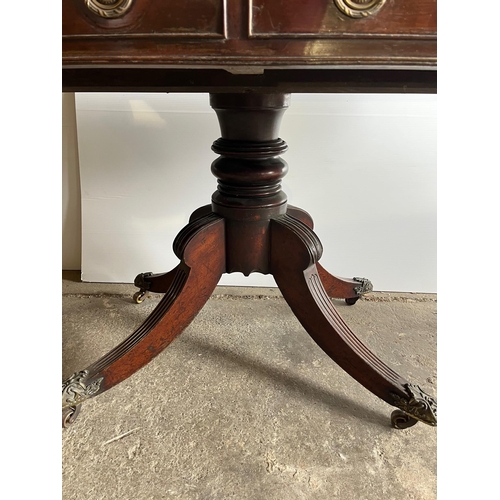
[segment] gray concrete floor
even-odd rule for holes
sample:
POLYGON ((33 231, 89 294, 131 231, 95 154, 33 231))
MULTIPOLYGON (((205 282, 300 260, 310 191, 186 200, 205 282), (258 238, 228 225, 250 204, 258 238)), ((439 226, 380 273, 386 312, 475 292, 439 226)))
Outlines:
MULTIPOLYGON (((112 389, 84 403, 76 423, 63 431, 63 500, 145 500, 170 499, 195 500, 293 500, 297 499, 339 500, 432 500, 436 498, 436 429, 421 423, 403 431, 390 427, 390 414, 393 408, 371 394, 338 367, 308 336, 276 289, 229 288, 219 287, 192 324, 162 353, 139 372, 112 389)), ((335 306, 360 339, 393 369, 434 396, 437 388, 436 357, 436 295, 373 293, 351 307, 334 300, 335 306)), ((131 285, 91 284, 81 283, 76 273, 63 273, 63 378, 86 367, 128 336, 143 321, 159 301, 159 294, 138 305, 130 299, 136 289, 131 285)))

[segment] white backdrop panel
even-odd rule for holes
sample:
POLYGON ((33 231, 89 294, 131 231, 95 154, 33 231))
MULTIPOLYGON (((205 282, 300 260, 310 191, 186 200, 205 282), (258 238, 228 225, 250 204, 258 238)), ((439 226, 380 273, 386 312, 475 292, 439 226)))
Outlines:
MULTIPOLYGON (((284 115, 280 135, 291 148, 283 156, 291 168, 282 185, 290 204, 306 209, 315 219, 315 229, 324 246, 322 265, 335 275, 348 277, 360 276, 369 278, 377 291, 436 292, 436 95, 293 94, 289 110, 284 115)), ((195 209, 208 203, 217 183, 210 171, 210 164, 217 157, 210 149, 213 141, 220 136, 217 119, 206 94, 79 93, 76 98, 82 205, 82 281, 130 283, 139 272, 166 272, 179 263, 172 250, 172 241, 195 209)), ((272 277, 254 274, 247 278, 237 273, 223 276, 221 285, 276 286, 272 277)))

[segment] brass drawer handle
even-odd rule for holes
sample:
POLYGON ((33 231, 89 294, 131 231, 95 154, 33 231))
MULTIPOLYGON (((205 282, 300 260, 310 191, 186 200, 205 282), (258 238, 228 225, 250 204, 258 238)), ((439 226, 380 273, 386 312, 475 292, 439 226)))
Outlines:
POLYGON ((85 0, 85 3, 91 12, 104 18, 115 18, 120 16, 126 13, 130 8, 134 0, 85 0))
POLYGON ((334 0, 337 7, 346 15, 353 18, 361 18, 370 16, 376 14, 381 8, 385 3, 386 0, 334 0))

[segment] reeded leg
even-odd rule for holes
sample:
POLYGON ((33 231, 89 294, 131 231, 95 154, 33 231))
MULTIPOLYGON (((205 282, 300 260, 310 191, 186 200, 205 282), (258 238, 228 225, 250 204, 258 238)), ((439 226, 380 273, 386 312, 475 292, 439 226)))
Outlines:
MULTIPOLYGON (((134 285, 139 288, 139 291, 134 294, 133 299, 136 303, 142 303, 146 299, 150 292, 159 293, 166 293, 170 287, 176 274, 177 268, 169 272, 155 274, 151 272, 142 273, 137 276, 134 281, 134 285)), ((211 205, 206 205, 201 207, 191 214, 189 221, 191 223, 198 219, 206 216, 212 214, 212 209, 211 205)))
MULTIPOLYGON (((365 278, 356 278, 351 279, 338 277, 331 274, 322 267, 321 264, 317 263, 318 274, 328 296, 332 298, 345 299, 346 304, 353 306, 362 295, 373 290, 372 282, 365 278)), ((287 214, 299 220, 306 225, 312 230, 314 227, 313 218, 305 211, 296 207, 288 206, 287 214)))
POLYGON ((388 403, 401 409, 408 418, 406 426, 400 418, 393 420, 393 424, 398 427, 409 426, 419 420, 431 425, 437 425, 436 402, 419 388, 414 386, 386 365, 359 340, 343 320, 332 304, 321 281, 317 263, 322 253, 321 243, 310 228, 288 214, 272 220, 271 231, 271 271, 285 299, 301 323, 318 345, 349 374, 371 392, 388 403))
POLYGON ((83 401, 100 394, 123 381, 144 366, 167 347, 191 322, 209 298, 225 270, 224 220, 214 213, 195 221, 184 228, 174 242, 174 251, 182 261, 172 272, 165 275, 165 281, 171 282, 168 290, 156 308, 140 327, 123 342, 99 360, 84 370, 74 374, 62 383, 63 426, 73 422, 83 401))

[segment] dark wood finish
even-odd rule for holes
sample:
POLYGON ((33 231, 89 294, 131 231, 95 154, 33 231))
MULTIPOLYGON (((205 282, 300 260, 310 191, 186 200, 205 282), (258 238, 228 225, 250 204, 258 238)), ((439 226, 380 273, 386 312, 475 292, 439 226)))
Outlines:
POLYGON ((351 38, 381 38, 390 39, 394 38, 407 39, 414 38, 423 39, 428 38, 432 40, 436 37, 436 29, 437 21, 436 4, 437 0, 399 0, 391 2, 386 2, 377 14, 361 19, 356 19, 343 14, 335 4, 333 0, 310 0, 306 2, 291 2, 287 0, 252 0, 253 7, 250 22, 251 36, 262 38, 351 38))
MULTIPOLYGON (((317 271, 324 288, 329 297, 340 299, 347 299, 347 303, 350 305, 354 305, 360 295, 356 289, 360 287, 360 281, 358 280, 338 277, 331 274, 321 266, 321 265, 318 261, 316 264, 317 271)), ((314 226, 313 220, 309 213, 299 208, 288 205, 286 213, 292 217, 300 221, 312 230, 314 226)))
POLYGON ((273 220, 271 235, 271 271, 285 299, 298 319, 311 336, 326 353, 349 374, 365 387, 379 397, 390 404, 394 402, 394 392, 405 398, 406 392, 405 386, 408 382, 387 366, 366 347, 355 335, 343 320, 331 302, 323 286, 316 266, 322 252, 321 244, 315 234, 304 224, 286 214, 273 220))
POLYGON ((72 92, 194 92, 227 93, 245 92, 278 93, 289 92, 312 93, 435 93, 437 89, 437 78, 436 71, 429 69, 413 70, 365 69, 315 69, 311 71, 296 69, 266 69, 260 74, 234 74, 222 69, 132 68, 111 67, 87 68, 66 67, 62 73, 63 91, 72 92))
POLYGON ((116 19, 104 19, 90 12, 82 0, 64 0, 62 11, 62 37, 63 89, 67 91, 97 90, 234 92, 238 89, 274 89, 279 92, 317 92, 340 91, 403 92, 407 91, 436 92, 435 72, 437 57, 436 0, 408 0, 388 1, 375 15, 360 19, 353 19, 343 13, 332 0, 191 0, 184 2, 145 0, 136 0, 126 14, 116 19), (399 76, 398 71, 407 71, 399 76))
POLYGON ((247 276, 253 272, 260 272, 265 274, 269 273, 269 221, 272 216, 286 212, 286 197, 281 188, 281 180, 288 171, 287 163, 278 156, 287 149, 286 143, 278 137, 281 119, 289 103, 289 96, 281 94, 211 94, 210 102, 217 114, 221 128, 221 138, 216 141, 211 149, 221 156, 212 163, 212 173, 218 178, 218 188, 212 197, 212 210, 226 218, 227 272, 241 272, 247 276))
POLYGON ((360 285, 359 281, 353 279, 337 277, 331 274, 322 267, 320 263, 316 263, 316 268, 320 279, 325 290, 329 297, 341 299, 355 299, 351 301, 347 301, 348 305, 353 305, 360 296, 360 295, 356 290, 360 285))
POLYGON ((281 189, 281 181, 289 167, 279 156, 288 148, 279 135, 280 120, 289 104, 289 94, 238 93, 234 94, 211 94, 210 102, 218 116, 222 137, 214 142, 213 150, 220 155, 212 164, 212 171, 218 180, 217 190, 212 197, 212 204, 200 208, 191 215, 190 222, 174 241, 174 251, 182 263, 168 274, 139 274, 135 283, 144 291, 165 292, 165 296, 147 320, 126 340, 87 369, 73 375, 63 383, 63 425, 73 422, 83 401, 102 393, 130 376, 154 358, 174 340, 192 320, 208 299, 223 272, 232 272, 273 274, 284 297, 303 326, 320 347, 350 375, 375 395, 405 411, 393 414, 392 424, 399 428, 410 427, 417 419, 436 425, 436 402, 386 365, 361 342, 342 319, 328 296, 357 300, 359 281, 338 278, 330 274, 318 264, 323 248, 313 229, 312 217, 302 209, 288 206, 286 195, 281 189))
POLYGON ((197 39, 225 38, 226 9, 224 0, 168 1, 134 0, 130 10, 118 18, 105 19, 89 10, 82 0, 62 0, 62 25, 63 41, 99 41, 117 39, 137 40, 153 38, 159 40, 164 38, 197 39))
POLYGON ((159 304, 141 326, 124 341, 100 359, 81 372, 84 380, 75 385, 72 381, 74 377, 63 383, 63 426, 73 421, 79 411, 80 401, 96 396, 111 388, 132 375, 159 354, 187 327, 210 297, 225 269, 224 220, 215 214, 210 214, 191 223, 181 232, 174 243, 174 250, 182 262, 168 275, 169 287, 159 304), (80 386, 96 387, 91 394, 80 386))
POLYGON ((120 383, 158 355, 187 326, 208 299, 223 272, 272 273, 291 308, 310 335, 330 357, 371 392, 401 410, 392 415, 393 426, 407 428, 419 420, 436 426, 436 401, 388 367, 359 340, 342 319, 328 297, 343 298, 351 305, 368 289, 364 280, 339 278, 330 274, 319 263, 323 247, 314 233, 311 215, 298 208, 289 206, 280 184, 289 167, 280 156, 288 147, 279 136, 280 120, 288 105, 290 92, 436 92, 436 0, 187 0, 183 2, 168 0, 124 0, 129 9, 112 18, 98 9, 88 10, 84 0, 64 0, 62 6, 62 90, 71 91, 211 92, 210 100, 221 125, 221 136, 211 148, 220 156, 211 166, 218 183, 210 204, 196 210, 173 244, 181 263, 173 271, 161 274, 142 273, 136 279, 140 301, 150 291, 166 294, 147 320, 132 335, 100 360, 63 382, 63 426, 75 420, 82 402, 120 383))
POLYGON ((134 281, 135 286, 145 291, 151 292, 164 293, 168 292, 174 280, 177 273, 177 268, 169 272, 160 274, 146 273, 142 273, 137 276, 134 281))

